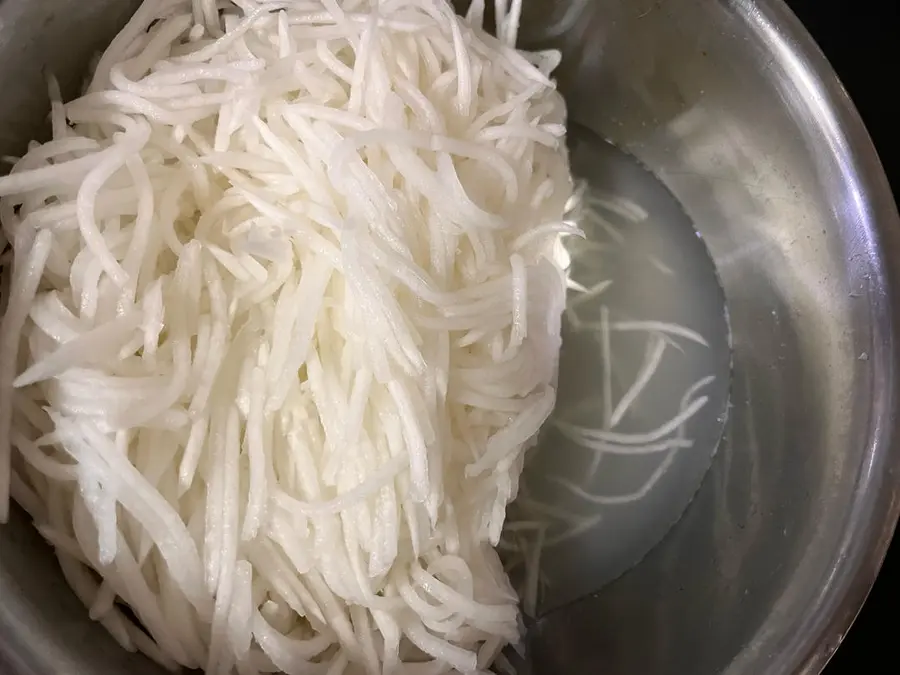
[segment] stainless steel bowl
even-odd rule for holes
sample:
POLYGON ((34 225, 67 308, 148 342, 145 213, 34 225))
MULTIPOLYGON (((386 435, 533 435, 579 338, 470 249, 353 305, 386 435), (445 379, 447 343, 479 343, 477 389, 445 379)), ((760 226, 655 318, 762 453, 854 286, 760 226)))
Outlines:
MULTIPOLYGON (((733 405, 724 442, 698 496, 670 535, 640 565, 589 600, 559 614, 545 626, 534 657, 536 673, 631 675, 772 675, 818 673, 843 637, 875 578, 900 509, 900 456, 897 352, 900 221, 878 159, 854 108, 820 52, 780 0, 526 0, 523 38, 530 46, 554 44, 565 51, 559 78, 573 117, 649 165, 681 202, 707 242, 724 286, 732 322, 734 358, 733 405)), ((19 512, 0 531, 0 672, 15 675, 157 673, 155 666, 122 652, 94 625, 63 583, 51 557, 19 512)), ((41 129, 47 107, 41 70, 48 67, 74 93, 91 57, 124 22, 134 3, 117 0, 0 0, 0 154, 14 153, 41 129)))

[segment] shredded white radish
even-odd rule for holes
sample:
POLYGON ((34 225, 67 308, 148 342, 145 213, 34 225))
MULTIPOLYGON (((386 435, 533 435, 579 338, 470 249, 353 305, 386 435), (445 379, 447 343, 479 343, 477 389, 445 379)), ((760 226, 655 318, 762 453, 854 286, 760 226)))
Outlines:
POLYGON ((553 409, 566 279, 560 236, 580 233, 563 215, 573 189, 563 137, 567 111, 548 74, 560 59, 557 53, 525 55, 514 50, 522 2, 499 2, 499 40, 482 30, 483 2, 462 19, 445 0, 146 0, 100 59, 84 96, 65 104, 51 79, 52 141, 32 147, 0 181, 3 236, 13 246, 11 288, 0 336, 0 521, 11 491, 57 551, 67 577, 95 617, 128 649, 139 649, 167 667, 205 668, 208 673, 481 673, 518 632, 516 600, 491 545, 499 540, 507 505, 517 494, 522 452, 553 409), (118 611, 116 601, 131 605, 140 627, 118 611))
MULTIPOLYGON (((594 370, 598 395, 579 406, 601 422, 597 427, 574 424, 566 420, 566 411, 561 411, 551 423, 572 445, 567 447, 573 454, 558 464, 565 470, 574 468, 579 473, 572 478, 542 468, 541 475, 528 477, 544 484, 543 496, 549 503, 533 498, 523 477, 522 493, 510 509, 499 548, 507 553, 506 571, 523 568, 518 585, 524 612, 537 616, 543 580, 539 562, 547 549, 589 534, 607 515, 607 508, 625 509, 648 496, 671 467, 679 452, 691 451, 695 443, 687 437, 688 424, 708 403, 709 397, 696 395, 715 380, 706 376, 689 387, 668 420, 660 421, 655 428, 624 432, 616 429, 633 413, 641 411, 641 397, 653 384, 669 346, 681 354, 686 348, 707 349, 710 344, 701 334, 683 325, 655 320, 624 320, 612 317, 630 308, 610 308, 601 296, 614 284, 628 280, 597 278, 597 253, 620 253, 629 241, 620 228, 638 225, 650 217, 641 206, 616 195, 599 195, 586 186, 577 188, 567 209, 572 219, 584 227, 584 239, 573 240, 572 258, 589 255, 590 283, 569 277, 567 287, 570 292, 565 311, 569 329, 576 333, 591 333, 598 344, 597 366, 594 370), (624 488, 620 494, 601 494, 593 484, 604 457, 612 455, 657 463, 637 487, 624 488), (613 333, 624 333, 628 339, 645 339, 645 354, 634 378, 616 401, 613 394, 614 369, 619 365, 612 343, 613 333), (576 460, 582 452, 588 456, 587 470, 576 460), (595 315, 593 321, 580 318, 588 313, 595 315), (608 221, 603 215, 603 211, 614 216, 608 221)), ((648 266, 668 275, 674 272, 653 256, 647 260, 648 266)))

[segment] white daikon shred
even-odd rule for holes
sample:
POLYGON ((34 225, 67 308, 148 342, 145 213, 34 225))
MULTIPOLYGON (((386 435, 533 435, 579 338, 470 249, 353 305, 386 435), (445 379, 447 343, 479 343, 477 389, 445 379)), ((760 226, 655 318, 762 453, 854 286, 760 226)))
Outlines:
MULTIPOLYGON (((560 410, 551 423, 567 440, 566 457, 553 466, 561 469, 556 473, 547 464, 523 475, 520 495, 508 512, 499 548, 506 552, 506 571, 515 571, 524 613, 537 616, 544 586, 550 587, 554 581, 543 578, 539 562, 546 550, 577 539, 595 536, 592 531, 614 510, 633 508, 656 488, 680 454, 696 446, 686 435, 694 418, 709 404, 710 396, 697 394, 716 379, 708 375, 688 387, 670 418, 654 426, 645 424, 648 408, 642 404, 642 395, 664 376, 658 374, 668 347, 672 347, 677 359, 688 348, 705 350, 711 346, 700 333, 684 325, 656 320, 612 319, 613 314, 624 313, 634 308, 609 308, 600 296, 619 278, 596 280, 596 272, 605 270, 597 254, 620 255, 630 242, 612 223, 604 221, 598 210, 609 211, 629 227, 649 219, 649 214, 639 205, 616 195, 597 196, 586 184, 576 190, 567 208, 573 219, 584 226, 584 239, 573 243, 571 255, 576 262, 584 255, 589 265, 580 264, 573 275, 592 274, 589 285, 571 277, 566 282, 570 292, 565 313, 571 333, 590 333, 597 342, 598 360, 584 366, 593 367, 598 396, 589 396, 573 408, 586 420, 598 419, 598 426, 586 426, 568 421, 573 411, 560 410), (595 478, 606 456, 631 457, 636 464, 647 462, 652 468, 636 488, 630 479, 619 494, 599 493, 595 478), (614 401, 613 374, 620 362, 613 356, 612 333, 623 333, 626 340, 645 340, 645 354, 629 386, 614 401), (542 501, 534 497, 529 483, 537 484, 542 501), (589 313, 596 316, 595 321, 581 318, 589 313)), ((648 268, 658 268, 662 262, 651 256, 647 259, 648 268)), ((659 413, 650 405, 649 414, 659 413)))
POLYGON ((3 240, 10 242, 8 296, 0 338, 0 520, 12 493, 56 550, 66 577, 94 617, 128 650, 138 649, 168 668, 205 668, 208 673, 483 673, 508 642, 518 639, 517 602, 493 549, 517 489, 522 453, 554 407, 567 260, 559 238, 581 232, 563 216, 573 191, 564 139, 565 105, 549 76, 559 53, 521 54, 514 49, 523 2, 498 2, 499 40, 483 32, 484 2, 460 18, 446 0, 146 0, 101 57, 82 97, 65 103, 50 79, 52 140, 32 147, 0 181, 3 240), (119 610, 129 604, 140 627, 119 610))

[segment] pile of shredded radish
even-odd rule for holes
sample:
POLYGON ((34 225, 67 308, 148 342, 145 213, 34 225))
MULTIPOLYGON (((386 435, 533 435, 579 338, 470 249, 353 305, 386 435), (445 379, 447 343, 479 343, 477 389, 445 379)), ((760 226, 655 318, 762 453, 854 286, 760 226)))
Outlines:
POLYGON ((0 182, 0 218, 11 249, 0 348, 0 515, 5 520, 9 493, 30 514, 89 612, 127 649, 142 651, 168 667, 204 668, 207 673, 425 674, 485 672, 504 645, 518 638, 517 602, 495 552, 508 504, 516 496, 524 449, 553 408, 566 275, 559 236, 578 230, 562 218, 573 188, 564 144, 565 107, 550 78, 558 53, 524 54, 513 49, 522 4, 498 2, 498 39, 483 31, 483 0, 461 19, 444 0, 147 0, 98 61, 83 96, 65 104, 51 81, 52 141, 33 145, 0 182))

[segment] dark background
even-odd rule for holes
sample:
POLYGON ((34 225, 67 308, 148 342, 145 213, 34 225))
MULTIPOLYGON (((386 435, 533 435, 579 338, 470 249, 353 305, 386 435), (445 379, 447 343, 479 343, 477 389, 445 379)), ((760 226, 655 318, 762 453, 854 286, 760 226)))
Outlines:
MULTIPOLYGON (((900 194, 900 145, 890 130, 900 124, 900 99, 893 90, 898 83, 897 70, 900 65, 900 0, 786 0, 816 40, 834 67, 856 105, 874 141, 891 183, 895 196, 900 194)), ((825 675, 857 675, 862 672, 883 673, 900 672, 896 663, 897 643, 889 637, 892 631, 885 630, 886 618, 894 615, 900 589, 900 535, 894 541, 878 580, 857 621, 825 671, 825 675)))

